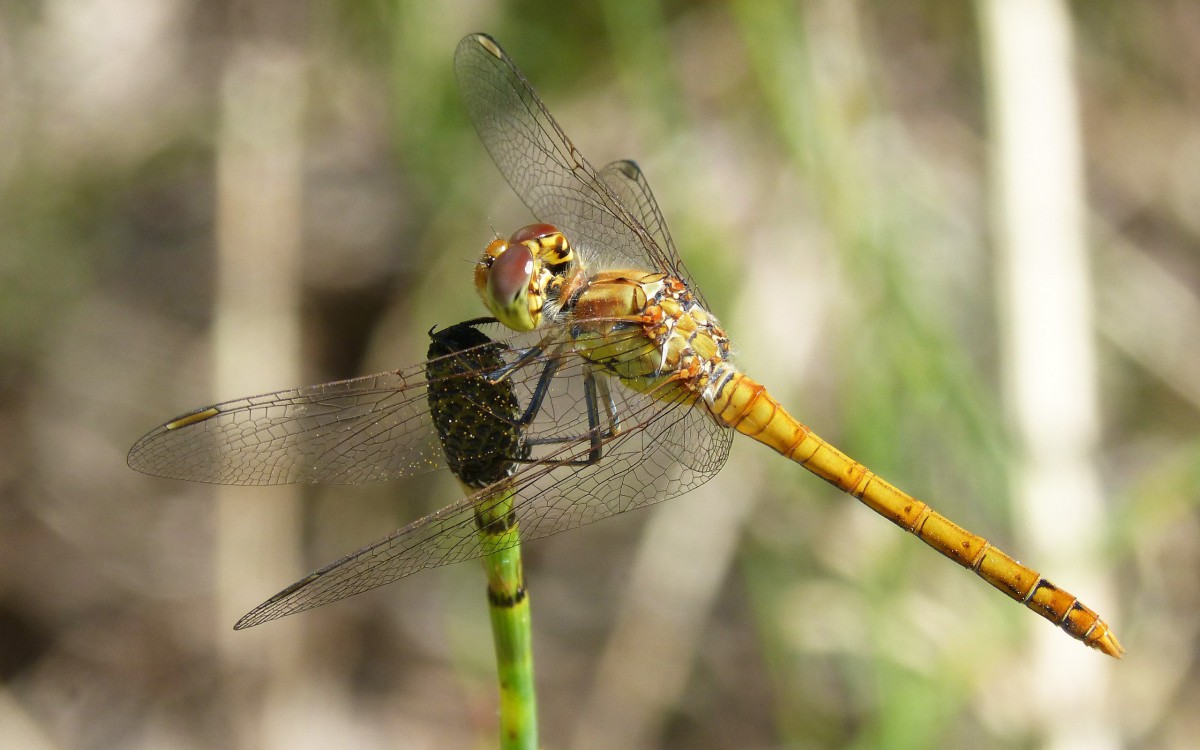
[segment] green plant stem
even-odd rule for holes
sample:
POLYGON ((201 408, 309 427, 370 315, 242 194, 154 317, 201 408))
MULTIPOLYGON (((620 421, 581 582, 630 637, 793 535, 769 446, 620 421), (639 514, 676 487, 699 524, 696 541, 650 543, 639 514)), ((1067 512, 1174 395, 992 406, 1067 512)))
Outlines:
POLYGON ((500 550, 482 557, 487 583, 487 592, 499 680, 501 749, 506 750, 534 750, 537 746, 536 697, 534 688, 530 601, 525 587, 517 526, 511 522, 514 494, 511 489, 497 496, 496 502, 477 510, 476 517, 484 549, 495 548, 500 550))

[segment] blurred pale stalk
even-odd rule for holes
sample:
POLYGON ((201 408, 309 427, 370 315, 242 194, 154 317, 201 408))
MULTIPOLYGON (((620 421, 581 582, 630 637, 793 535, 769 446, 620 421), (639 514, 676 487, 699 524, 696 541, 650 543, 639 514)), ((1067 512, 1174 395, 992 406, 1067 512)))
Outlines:
MULTIPOLYGON (((1014 467, 1015 513, 1020 536, 1012 546, 1025 552, 1030 562, 1078 594, 1121 632, 1111 590, 1100 571, 1098 553, 1104 525, 1101 491, 1093 460, 1099 431, 1090 270, 1084 227, 1085 206, 1077 96, 1072 76, 1072 40, 1069 11, 1062 0, 980 0, 985 75, 989 94, 1000 314, 1007 395, 1015 416, 1019 447, 1014 467)), ((1026 707, 1049 747, 1098 749, 1118 746, 1106 705, 1110 660, 1065 641, 1061 634, 1029 619, 1037 639, 1026 707)))
MULTIPOLYGON (((217 278, 215 328, 215 389, 221 399, 299 383, 299 311, 302 154, 301 121, 306 95, 303 61, 294 50, 264 41, 235 48, 223 72, 220 120, 217 144, 217 278)), ((282 689, 297 676, 299 647, 296 626, 279 628, 267 638, 232 631, 232 623, 249 608, 294 578, 300 566, 298 492, 282 488, 254 494, 243 488, 221 487, 217 494, 217 616, 214 625, 223 636, 221 643, 237 740, 242 747, 292 747, 281 727, 271 724, 282 689), (270 682, 259 683, 255 671, 270 682)))
POLYGON ((1105 280, 1098 296, 1097 315, 1100 332, 1112 343, 1195 407, 1200 410, 1200 360, 1195 345, 1200 339, 1200 298, 1181 277, 1118 235, 1112 227, 1104 227, 1106 249, 1098 259, 1099 277, 1105 280))

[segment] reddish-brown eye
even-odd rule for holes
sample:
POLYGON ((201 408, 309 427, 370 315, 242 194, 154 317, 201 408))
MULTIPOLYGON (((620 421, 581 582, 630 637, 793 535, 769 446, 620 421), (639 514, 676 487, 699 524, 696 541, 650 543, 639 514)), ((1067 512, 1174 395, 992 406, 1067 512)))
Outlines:
POLYGON ((525 245, 513 244, 493 261, 489 271, 488 287, 493 299, 502 304, 511 304, 528 286, 533 270, 533 255, 525 245))
POLYGON ((509 241, 512 243, 519 243, 553 234, 559 231, 555 226, 544 223, 535 223, 523 227, 515 232, 511 237, 509 241))

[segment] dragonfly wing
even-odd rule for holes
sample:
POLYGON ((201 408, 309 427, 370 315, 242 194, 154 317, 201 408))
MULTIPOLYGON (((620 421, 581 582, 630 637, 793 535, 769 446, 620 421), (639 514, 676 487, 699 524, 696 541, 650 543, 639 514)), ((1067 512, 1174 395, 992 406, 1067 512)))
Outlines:
MULTIPOLYGON (((442 356, 399 370, 224 402, 182 415, 146 434, 130 450, 127 461, 131 468, 155 476, 220 484, 263 485, 296 483, 353 484, 392 480, 447 466, 429 407, 430 384, 469 378, 473 374, 441 366, 450 356, 442 356)), ((510 377, 527 403, 551 354, 531 358, 510 377)), ((502 348, 506 362, 514 362, 540 340, 540 333, 524 332, 486 346, 502 348)))
POLYGON ((678 257, 664 218, 640 167, 634 160, 624 159, 612 162, 599 171, 598 177, 641 224, 660 247, 674 258, 678 257))
POLYGON ((298 483, 348 484, 381 481, 445 466, 444 461, 429 415, 425 397, 427 387, 423 365, 403 370, 261 395, 217 404, 176 418, 144 436, 131 448, 127 462, 132 469, 156 476, 220 484, 255 485, 298 483))
POLYGON ((479 136, 505 178, 538 219, 556 226, 584 253, 593 268, 633 267, 677 273, 673 258, 639 222, 636 213, 619 199, 571 142, 521 72, 493 38, 484 34, 471 34, 460 41, 455 58, 456 73, 464 104, 479 136))
POLYGON ((708 307, 678 254, 664 217, 644 175, 638 164, 632 160, 619 160, 606 165, 598 174, 599 178, 614 194, 622 204, 646 230, 667 257, 675 275, 682 280, 697 297, 703 307, 708 307))
POLYGON ((481 543, 474 521, 474 504, 477 493, 425 517, 356 552, 339 559, 289 586, 242 617, 233 627, 239 630, 321 606, 386 584, 426 568, 479 556, 481 543))
MULTIPOLYGON (((425 517, 295 583, 246 615, 235 627, 243 628, 316 607, 389 583, 427 568, 461 561, 498 551, 497 547, 484 548, 475 521, 476 504, 498 502, 499 493, 514 492, 513 513, 523 541, 540 538, 686 493, 712 478, 726 461, 734 432, 720 426, 691 399, 668 402, 631 390, 610 378, 611 407, 601 404, 600 411, 615 414, 616 430, 605 415, 598 460, 588 461, 596 443, 588 433, 587 403, 580 396, 582 369, 592 366, 577 356, 560 366, 537 418, 526 433, 533 446, 532 463, 525 463, 512 476, 425 517)), ((514 385, 520 390, 536 387, 536 380, 524 377, 514 385)))

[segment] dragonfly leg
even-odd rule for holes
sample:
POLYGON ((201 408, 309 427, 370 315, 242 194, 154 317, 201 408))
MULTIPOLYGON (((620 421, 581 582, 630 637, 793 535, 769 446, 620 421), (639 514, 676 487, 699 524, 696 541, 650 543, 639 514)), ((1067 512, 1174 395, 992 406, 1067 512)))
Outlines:
POLYGON ((615 401, 612 396, 607 380, 601 378, 594 381, 600 396, 604 399, 609 425, 609 430, 606 437, 611 437, 621 432, 620 419, 615 401))
MULTIPOLYGON (((552 356, 546 362, 529 404, 522 415, 515 423, 520 427, 527 427, 537 416, 548 392, 554 376, 561 367, 563 359, 552 356)), ((488 384, 495 385, 501 383, 520 367, 530 363, 546 351, 545 338, 542 342, 525 350, 512 362, 488 374, 487 378, 488 384)))
POLYGON ((526 427, 535 419, 541 408, 555 374, 561 366, 561 359, 552 357, 545 365, 529 404, 522 416, 517 420, 517 426, 526 427))
MULTIPOLYGON (((552 459, 548 461, 544 458, 539 460, 544 463, 551 463, 562 466, 586 466, 595 464, 603 458, 603 443, 619 434, 619 418, 616 411, 616 404, 606 383, 601 379, 597 379, 595 371, 588 369, 584 376, 585 396, 589 427, 586 436, 590 444, 586 458, 556 461, 552 459), (605 401, 605 411, 608 421, 608 428, 602 425, 599 402, 602 396, 605 401)), ((531 438, 525 442, 529 445, 545 445, 568 444, 580 441, 585 436, 576 435, 572 436, 557 436, 550 438, 531 438)))
POLYGON ((538 344, 527 349, 514 361, 488 374, 486 378, 490 385, 496 385, 502 382, 506 379, 517 369, 523 366, 539 356, 543 353, 544 349, 542 345, 538 344))
MULTIPOLYGON (((586 459, 561 461, 556 463, 568 466, 593 464, 601 459, 603 442, 617 434, 619 423, 615 402, 607 385, 597 380, 594 370, 589 369, 585 374, 585 395, 588 417, 589 428, 586 434, 591 446, 586 459), (602 430, 597 397, 603 397, 610 429, 602 430)), ((535 420, 543 405, 554 378, 564 361, 558 357, 551 357, 546 362, 525 412, 514 422, 517 427, 526 428, 535 420)), ((544 352, 544 347, 540 344, 525 351, 513 362, 487 375, 488 382, 493 384, 501 382, 520 366, 529 363, 544 352)), ((564 444, 580 441, 582 435, 547 438, 527 438, 526 445, 543 445, 564 444)))
POLYGON ((602 458, 602 441, 599 410, 597 395, 598 388, 597 381, 594 371, 590 369, 585 373, 585 396, 588 415, 590 446, 587 463, 592 465, 602 458))

